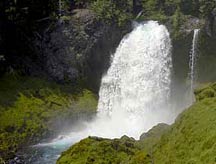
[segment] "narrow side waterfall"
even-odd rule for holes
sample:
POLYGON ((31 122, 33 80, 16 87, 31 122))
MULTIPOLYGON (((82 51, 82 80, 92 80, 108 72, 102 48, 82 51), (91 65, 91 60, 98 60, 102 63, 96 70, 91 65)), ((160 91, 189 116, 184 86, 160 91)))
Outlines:
POLYGON ((190 81, 190 91, 193 96, 194 87, 195 83, 196 70, 195 72, 196 64, 197 57, 198 45, 199 33, 200 29, 195 29, 194 32, 192 44, 192 47, 190 55, 189 67, 190 69, 189 77, 190 81))

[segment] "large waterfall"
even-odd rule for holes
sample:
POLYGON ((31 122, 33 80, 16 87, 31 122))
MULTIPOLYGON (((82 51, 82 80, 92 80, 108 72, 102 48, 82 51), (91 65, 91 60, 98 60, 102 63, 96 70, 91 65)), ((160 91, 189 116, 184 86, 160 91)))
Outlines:
POLYGON ((171 50, 172 48, 169 33, 165 26, 161 25, 154 21, 149 21, 145 23, 135 25, 134 30, 123 38, 115 53, 112 57, 111 65, 106 74, 103 76, 99 93, 98 114, 94 120, 90 122, 85 122, 78 126, 78 130, 74 131, 69 134, 60 137, 48 143, 36 145, 39 147, 43 147, 51 149, 50 151, 43 148, 44 152, 55 152, 52 154, 47 153, 45 157, 40 160, 39 163, 47 163, 47 159, 52 162, 58 158, 58 153, 79 140, 89 136, 96 136, 108 138, 117 138, 125 135, 138 139, 140 135, 159 123, 172 123, 174 120, 177 114, 171 107, 171 101, 170 97, 171 93, 171 84, 172 62, 171 50), (49 158, 46 157, 50 154, 49 158))
POLYGON ((172 62, 171 51, 171 42, 168 31, 164 25, 160 25, 154 21, 150 21, 142 24, 136 24, 133 31, 124 37, 121 42, 112 58, 111 65, 106 74, 103 76, 99 93, 98 113, 96 119, 92 122, 86 124, 86 129, 79 132, 71 133, 71 137, 77 136, 74 140, 81 138, 86 137, 89 135, 110 138, 120 137, 126 135, 138 139, 141 134, 159 123, 170 123, 174 121, 175 113, 172 113, 170 106, 171 102, 170 101, 172 62))
POLYGON ((172 48, 169 33, 165 26, 161 25, 154 21, 150 21, 140 24, 136 24, 133 31, 124 37, 121 42, 112 58, 111 65, 106 74, 103 76, 99 93, 98 113, 96 118, 94 121, 85 123, 85 128, 79 131, 73 132, 62 140, 56 140, 60 145, 65 142, 69 142, 72 140, 75 142, 89 135, 110 138, 114 138, 126 135, 138 139, 140 135, 159 123, 171 123, 175 120, 176 113, 172 112, 170 99, 171 85, 172 60, 171 51, 172 48))
POLYGON ((171 78, 172 61, 171 54, 171 43, 168 31, 165 26, 161 25, 154 21, 150 21, 145 24, 138 24, 131 33, 123 38, 113 57, 113 60, 107 74, 102 79, 99 95, 99 103, 98 105, 99 117, 103 118, 107 116, 110 123, 110 129, 111 133, 115 133, 119 136, 126 134, 130 136, 137 137, 144 131, 146 131, 154 125, 160 122, 166 122, 168 119, 169 102, 171 78), (116 128, 116 132, 112 131, 116 128))

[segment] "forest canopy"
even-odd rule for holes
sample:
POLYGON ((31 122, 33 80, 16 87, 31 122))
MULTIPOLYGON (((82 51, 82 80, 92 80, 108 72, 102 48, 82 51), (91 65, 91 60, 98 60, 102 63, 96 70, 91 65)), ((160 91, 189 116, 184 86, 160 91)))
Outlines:
POLYGON ((209 12, 215 7, 216 0, 45 0, 4 0, 0 2, 0 15, 1 19, 16 21, 31 20, 36 20, 41 19, 47 17, 51 17, 55 18, 62 14, 62 15, 70 13, 73 9, 80 8, 89 8, 95 11, 96 14, 101 18, 106 20, 113 19, 113 17, 120 17, 117 19, 123 20, 129 17, 134 14, 138 14, 138 12, 143 11, 144 15, 148 16, 153 14, 158 13, 162 15, 173 15, 179 7, 180 11, 186 15, 192 15, 202 17, 208 16, 209 12))

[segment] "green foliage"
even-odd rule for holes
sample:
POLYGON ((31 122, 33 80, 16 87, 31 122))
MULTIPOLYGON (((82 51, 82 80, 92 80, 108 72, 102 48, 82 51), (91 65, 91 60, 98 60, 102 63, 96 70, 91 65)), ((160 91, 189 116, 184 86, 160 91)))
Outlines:
POLYGON ((165 0, 165 2, 163 8, 163 9, 166 15, 170 16, 174 14, 177 9, 178 8, 181 1, 182 0, 165 0))
POLYGON ((216 1, 214 0, 163 0, 165 1, 157 0, 143 0, 142 3, 144 12, 147 16, 150 15, 154 14, 156 12, 163 14, 164 14, 167 16, 171 16, 176 12, 174 11, 179 10, 182 14, 187 15, 191 15, 199 17, 199 16, 202 17, 208 16, 211 12, 216 6, 216 1))
POLYGON ((152 164, 153 162, 153 160, 149 154, 148 154, 144 151, 140 151, 138 152, 133 156, 132 157, 127 163, 128 164, 152 164))
POLYGON ((28 20, 33 20, 42 18, 51 15, 56 12, 57 12, 58 4, 58 0, 47 0, 49 1, 39 0, 3 0, 0 2, 0 6, 2 6, 2 8, 0 12, 2 12, 2 16, 3 16, 9 20, 13 21, 28 20))
POLYGON ((180 3, 181 12, 185 14, 186 15, 190 15, 197 16, 198 18, 199 14, 199 1, 197 0, 181 0, 180 3))
POLYGON ((174 31, 173 33, 174 37, 178 37, 179 33, 180 35, 179 31, 182 23, 184 19, 184 17, 180 10, 179 6, 172 17, 173 32, 174 31))
POLYGON ((0 152, 0 156, 6 159, 10 158, 18 148, 24 144, 32 144, 36 142, 43 137, 47 137, 49 133, 54 131, 51 126, 55 118, 68 117, 84 112, 92 113, 96 113, 97 100, 94 94, 87 90, 82 91, 82 90, 70 87, 71 86, 61 85, 41 79, 29 77, 24 77, 7 75, 0 79, 0 85, 0 152))
POLYGON ((78 112, 86 112, 86 109, 88 109, 88 112, 95 112, 95 111, 97 104, 96 98, 94 94, 91 94, 93 93, 87 90, 85 90, 84 89, 83 94, 79 95, 76 101, 75 111, 76 110, 78 110, 78 112))
MULTIPOLYGON (((152 18, 160 18, 166 16, 172 16, 179 7, 181 12, 185 15, 191 15, 199 17, 207 17, 216 6, 216 0, 162 0, 143 0, 139 2, 143 6, 139 9, 143 10, 144 16, 145 19, 152 18)), ((121 25, 127 20, 132 18, 134 1, 132 0, 73 0, 61 0, 62 10, 65 13, 71 9, 78 8, 92 8, 95 12, 99 18, 107 23, 114 21, 121 25)), ((53 15, 57 15, 59 8, 59 0, 50 0, 46 1, 40 0, 18 0, 3 0, 0 4, 3 13, 9 20, 32 19, 39 19, 48 16, 53 15)))
POLYGON ((211 12, 216 6, 216 0, 199 0, 199 7, 200 5, 199 10, 201 17, 204 17, 209 16, 209 15, 211 12))
POLYGON ((132 9, 132 7, 129 2, 130 1, 125 1, 121 0, 119 1, 101 0, 97 0, 93 2, 91 6, 92 9, 96 14, 99 20, 101 20, 108 24, 111 23, 116 23, 120 26, 124 25, 131 17, 132 16, 130 12, 127 11, 132 9))
POLYGON ((142 134, 140 137, 140 141, 138 141, 138 146, 142 149, 147 151, 148 152, 152 152, 153 148, 158 142, 161 138, 162 135, 169 130, 170 126, 166 124, 161 124, 163 123, 159 124, 155 126, 146 133, 142 134))
POLYGON ((189 19, 189 15, 202 18, 210 15, 212 11, 216 6, 216 1, 214 0, 162 0, 164 1, 158 0, 142 0, 142 7, 143 13, 139 20, 147 20, 151 19, 156 20, 162 22, 170 22, 167 20, 170 20, 172 24, 172 31, 171 35, 173 35, 173 38, 176 39, 181 35, 181 28, 183 24, 184 26, 184 22, 188 17, 189 19))
POLYGON ((202 99, 216 97, 216 83, 212 84, 209 84, 202 86, 203 87, 195 90, 196 100, 199 101, 204 100, 202 99))
POLYGON ((14 75, 6 75, 1 78, 0 83, 0 96, 1 94, 0 104, 3 106, 8 106, 13 105, 13 104, 19 97, 20 93, 21 93, 29 97, 35 97, 42 98, 48 95, 52 92, 56 92, 54 93, 57 94, 64 93, 69 95, 70 92, 74 93, 78 93, 80 89, 76 89, 68 86, 59 85, 55 83, 46 81, 45 79, 41 79, 32 77, 22 77, 17 74, 12 74, 14 75), (67 87, 68 91, 65 89, 67 87))
POLYGON ((163 2, 159 0, 143 0, 142 3, 143 8, 145 16, 149 16, 157 14, 155 13, 163 15, 170 16, 174 14, 176 10, 179 5, 179 0, 166 0, 163 2))
POLYGON ((155 13, 156 12, 164 12, 162 11, 161 11, 161 7, 159 3, 159 0, 143 0, 142 5, 143 5, 143 9, 146 15, 149 16, 155 13))

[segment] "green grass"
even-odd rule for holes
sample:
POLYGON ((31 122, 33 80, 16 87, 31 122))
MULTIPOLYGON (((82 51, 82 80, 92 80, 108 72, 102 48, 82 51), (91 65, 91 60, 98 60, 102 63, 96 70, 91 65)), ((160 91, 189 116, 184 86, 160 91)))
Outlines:
POLYGON ((18 148, 24 145, 28 144, 32 144, 44 137, 46 137, 50 134, 55 132, 51 125, 55 122, 55 118, 61 117, 69 120, 71 116, 76 115, 80 113, 96 113, 97 100, 96 96, 91 92, 87 90, 82 90, 78 88, 72 87, 69 85, 60 85, 56 83, 52 82, 48 82, 47 80, 38 78, 30 77, 26 77, 7 75, 0 79, 0 148, 0 156, 6 159, 11 158, 18 148))
POLYGON ((155 148, 154 156, 156 163, 173 163, 177 164, 186 163, 190 163, 203 164, 201 163, 210 164, 216 164, 216 93, 215 95, 216 89, 216 85, 212 84, 196 91, 196 96, 198 101, 192 106, 180 115, 173 126, 171 127, 170 131, 165 134, 155 148))
POLYGON ((156 147, 154 155, 156 159, 156 163, 197 163, 214 164, 216 161, 216 98, 207 98, 201 102, 197 103, 181 115, 176 122, 172 127, 169 133, 163 136, 163 138, 156 147))

